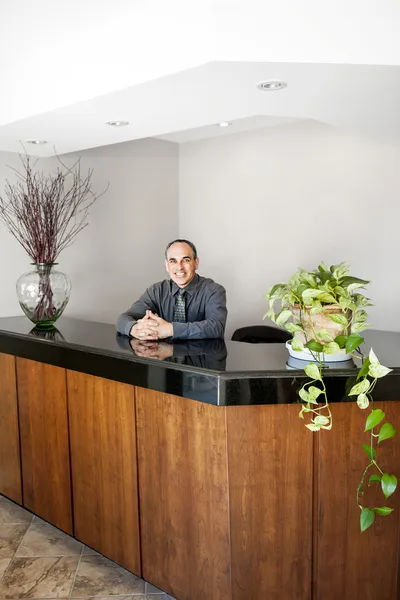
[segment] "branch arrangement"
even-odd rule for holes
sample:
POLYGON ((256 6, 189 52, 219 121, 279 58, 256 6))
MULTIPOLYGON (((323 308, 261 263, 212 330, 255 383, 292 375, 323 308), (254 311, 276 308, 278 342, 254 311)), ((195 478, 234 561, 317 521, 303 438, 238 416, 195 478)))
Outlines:
POLYGON ((62 250, 71 245, 78 233, 86 227, 89 207, 109 189, 97 195, 91 190, 93 169, 89 169, 86 175, 81 175, 80 158, 76 161, 72 167, 68 167, 58 158, 60 165, 53 174, 48 174, 35 170, 30 158, 26 153, 20 156, 22 163, 21 170, 13 169, 17 177, 17 182, 12 184, 6 179, 4 195, 0 195, 0 220, 21 245, 34 263, 54 263, 62 250))

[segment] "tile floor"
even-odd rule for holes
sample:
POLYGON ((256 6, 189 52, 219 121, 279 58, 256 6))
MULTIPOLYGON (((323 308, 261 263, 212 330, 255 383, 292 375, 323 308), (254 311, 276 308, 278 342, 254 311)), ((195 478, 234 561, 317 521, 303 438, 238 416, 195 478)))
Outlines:
POLYGON ((104 557, 0 495, 0 600, 45 599, 75 599, 86 600, 90 598, 114 600, 175 600, 163 592, 104 557))

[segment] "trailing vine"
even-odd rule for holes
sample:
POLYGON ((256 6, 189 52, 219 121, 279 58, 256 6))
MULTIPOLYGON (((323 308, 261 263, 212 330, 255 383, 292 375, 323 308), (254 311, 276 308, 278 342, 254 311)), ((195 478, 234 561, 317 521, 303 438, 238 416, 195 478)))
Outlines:
MULTIPOLYGON (((270 289, 266 297, 270 307, 265 316, 292 334, 291 346, 294 351, 308 353, 311 361, 303 369, 309 378, 298 391, 302 404, 299 415, 303 420, 305 414, 310 418, 305 427, 314 432, 332 429, 333 422, 326 388, 323 378, 323 369, 329 366, 329 354, 343 354, 343 360, 362 356, 358 349, 365 339, 359 334, 370 326, 365 308, 372 303, 359 291, 370 282, 349 275, 349 267, 345 262, 328 268, 323 261, 314 272, 299 269, 286 283, 277 284, 270 289), (275 304, 278 300, 280 309, 275 313, 275 304)), ((357 488, 357 504, 360 510, 360 528, 363 532, 372 525, 376 515, 387 516, 394 510, 386 505, 369 507, 363 505, 365 486, 379 483, 386 501, 397 489, 397 479, 395 475, 384 472, 379 465, 377 449, 380 443, 395 436, 397 432, 391 422, 384 422, 386 414, 380 409, 374 409, 372 393, 379 378, 386 376, 391 370, 381 364, 371 348, 368 357, 363 358, 357 377, 357 383, 349 390, 349 396, 357 396, 357 406, 363 410, 372 407, 365 421, 365 431, 369 436, 369 443, 361 446, 369 459, 357 488)))

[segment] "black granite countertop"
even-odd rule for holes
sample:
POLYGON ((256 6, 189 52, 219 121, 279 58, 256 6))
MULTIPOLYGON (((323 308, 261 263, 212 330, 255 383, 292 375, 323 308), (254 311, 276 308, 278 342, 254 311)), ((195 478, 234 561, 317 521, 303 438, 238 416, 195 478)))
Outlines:
MULTIPOLYGON (((11 354, 140 386, 215 404, 261 404, 297 402, 296 391, 304 375, 301 362, 290 359, 285 344, 255 344, 218 340, 201 340, 153 343, 146 344, 117 334, 114 325, 61 317, 54 332, 36 331, 28 319, 21 317, 0 318, 0 351, 11 354)), ((372 346, 381 363, 393 369, 391 374, 379 382, 376 395, 378 399, 380 389, 386 399, 400 399, 397 387, 400 383, 400 332, 368 331, 364 336, 366 340, 364 353, 372 346)), ((343 401, 347 399, 345 391, 351 383, 356 372, 356 365, 352 361, 345 363, 338 363, 334 369, 327 369, 326 374, 333 401, 343 401)))

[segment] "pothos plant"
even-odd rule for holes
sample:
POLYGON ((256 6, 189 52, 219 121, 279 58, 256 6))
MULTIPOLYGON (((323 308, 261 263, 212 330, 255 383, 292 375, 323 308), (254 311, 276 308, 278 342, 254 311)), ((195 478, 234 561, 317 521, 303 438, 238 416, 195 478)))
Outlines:
POLYGON ((387 516, 394 510, 388 506, 368 507, 362 504, 365 486, 375 482, 380 485, 385 499, 393 494, 397 486, 397 476, 385 472, 379 467, 377 449, 382 442, 397 435, 392 423, 385 422, 385 413, 374 405, 372 394, 378 380, 392 371, 381 364, 371 348, 368 357, 363 357, 360 347, 364 340, 360 333, 370 327, 365 307, 371 306, 371 301, 360 292, 370 282, 350 275, 348 264, 342 263, 328 267, 323 261, 314 272, 300 269, 284 283, 280 283, 271 287, 266 296, 270 308, 265 316, 293 335, 291 345, 293 350, 309 352, 310 362, 303 369, 309 378, 298 391, 302 404, 299 416, 304 419, 305 414, 311 419, 305 426, 312 431, 332 429, 332 416, 322 372, 332 354, 343 354, 343 359, 353 357, 362 361, 357 376, 357 382, 350 388, 349 395, 355 397, 358 407, 364 410, 370 408, 363 430, 369 434, 368 444, 361 444, 368 460, 357 489, 357 503, 360 509, 360 527, 363 532, 372 525, 376 515, 387 516), (275 310, 276 302, 280 306, 275 310))

